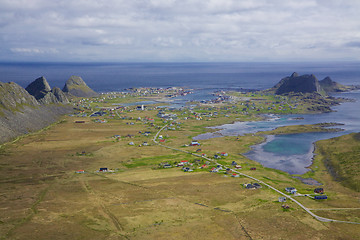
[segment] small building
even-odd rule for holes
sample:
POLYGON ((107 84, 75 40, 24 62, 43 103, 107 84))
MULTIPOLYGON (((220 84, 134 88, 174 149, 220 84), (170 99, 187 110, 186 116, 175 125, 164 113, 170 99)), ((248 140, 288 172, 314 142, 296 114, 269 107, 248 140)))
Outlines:
POLYGON ((236 164, 235 169, 241 169, 243 168, 239 165, 237 165, 236 164))
POLYGON ((210 171, 210 172, 215 173, 219 172, 218 168, 213 167, 210 171))
POLYGON ((196 152, 201 152, 202 150, 201 149, 197 149, 196 152))
POLYGON ((298 191, 293 187, 288 187, 284 189, 286 190, 285 191, 292 194, 294 194, 298 191))
POLYGON ((104 167, 105 168, 100 168, 99 171, 102 172, 107 172, 108 170, 108 168, 104 167))
POLYGON ((191 146, 200 146, 200 143, 197 141, 192 141, 190 145, 191 146))
POLYGON ((181 162, 184 166, 185 165, 189 164, 189 161, 187 160, 181 160, 181 162))
POLYGON ((85 173, 85 171, 83 170, 77 170, 76 173, 85 173))
POLYGON ((253 183, 253 184, 255 187, 257 189, 263 187, 258 183, 253 183))
POLYGON ((200 167, 201 169, 209 167, 205 164, 200 167))
POLYGON ((324 200, 328 198, 326 195, 318 195, 313 197, 315 198, 313 199, 318 200, 324 200))
POLYGON ((246 183, 248 184, 244 184, 244 187, 247 189, 256 189, 254 185, 250 183, 246 183))
POLYGON ((164 164, 163 167, 164 168, 171 168, 173 166, 171 165, 167 163, 168 164, 164 164))
POLYGON ((239 174, 234 173, 230 176, 233 177, 240 177, 239 174))
POLYGON ((214 157, 216 159, 221 159, 221 157, 219 155, 215 154, 214 157))
POLYGON ((234 161, 232 161, 231 165, 234 166, 236 166, 238 164, 234 161))
POLYGON ((226 169, 226 174, 231 174, 232 172, 233 171, 229 168, 226 169))
POLYGON ((129 145, 133 146, 134 144, 135 146, 134 142, 129 142, 129 145))
POLYGON ((252 168, 249 169, 251 170, 256 170, 256 167, 252 167, 252 168))
POLYGON ((228 156, 228 153, 224 152, 220 152, 222 153, 219 155, 224 156, 228 156))
POLYGON ((74 122, 79 124, 80 123, 85 123, 85 121, 81 120, 83 121, 76 121, 74 122))
POLYGON ((324 193, 324 189, 322 188, 315 188, 314 190, 314 194, 315 193, 323 194, 324 193))
POLYGON ((280 202, 286 202, 286 197, 279 197, 278 200, 280 202))

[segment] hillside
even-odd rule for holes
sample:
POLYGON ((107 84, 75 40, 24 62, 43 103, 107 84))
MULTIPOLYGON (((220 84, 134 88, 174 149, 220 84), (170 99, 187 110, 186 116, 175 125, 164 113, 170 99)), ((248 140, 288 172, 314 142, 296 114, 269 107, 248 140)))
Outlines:
POLYGON ((97 93, 87 86, 87 85, 81 77, 75 76, 71 76, 67 81, 64 86, 62 91, 70 94, 77 97, 94 97, 98 95, 97 93))
POLYGON ((351 134, 339 137, 320 141, 316 143, 317 148, 317 152, 321 154, 322 160, 327 168, 329 172, 335 180, 340 182, 344 186, 352 189, 360 193, 360 170, 359 166, 360 152, 360 133, 353 133, 351 134))

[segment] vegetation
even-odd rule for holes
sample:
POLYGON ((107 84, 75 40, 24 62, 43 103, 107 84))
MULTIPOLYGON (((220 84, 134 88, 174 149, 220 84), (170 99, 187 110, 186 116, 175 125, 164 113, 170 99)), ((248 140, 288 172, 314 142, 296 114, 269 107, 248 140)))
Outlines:
POLYGON ((353 133, 353 134, 342 136, 341 137, 324 140, 317 142, 317 151, 321 156, 322 160, 330 173, 335 180, 340 182, 344 186, 353 189, 358 192, 360 192, 360 171, 359 167, 360 151, 360 133, 353 133))

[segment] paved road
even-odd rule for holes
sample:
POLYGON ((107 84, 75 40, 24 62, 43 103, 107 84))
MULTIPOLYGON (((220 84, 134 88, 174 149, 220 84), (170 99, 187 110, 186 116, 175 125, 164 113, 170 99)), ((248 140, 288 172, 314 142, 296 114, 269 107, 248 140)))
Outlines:
MULTIPOLYGON (((360 224, 357 222, 344 221, 333 219, 332 219, 321 217, 315 214, 309 209, 292 197, 284 193, 277 189, 262 181, 249 175, 242 173, 236 170, 232 169, 232 171, 237 173, 240 175, 244 176, 264 185, 284 196, 289 199, 295 203, 299 206, 316 219, 323 222, 336 222, 341 223, 360 224)), ((199 157, 200 157, 215 163, 225 168, 229 168, 229 166, 225 166, 216 162, 216 160, 207 157, 194 153, 179 149, 164 145, 157 142, 157 139, 161 131, 169 125, 167 124, 166 124, 159 130, 155 136, 154 135, 153 141, 160 146, 177 151, 183 152, 189 154, 199 157)))

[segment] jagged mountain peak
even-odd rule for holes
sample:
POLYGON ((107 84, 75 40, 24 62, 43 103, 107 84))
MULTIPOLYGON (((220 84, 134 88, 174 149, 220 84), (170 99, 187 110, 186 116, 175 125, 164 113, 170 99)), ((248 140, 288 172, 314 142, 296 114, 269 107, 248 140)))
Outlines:
POLYGON ((38 100, 44 97, 47 93, 51 91, 51 88, 45 77, 44 78, 43 76, 38 78, 31 83, 25 88, 26 90, 27 91, 38 100))

